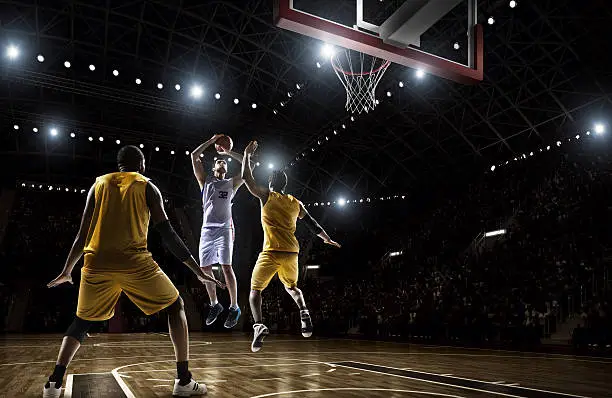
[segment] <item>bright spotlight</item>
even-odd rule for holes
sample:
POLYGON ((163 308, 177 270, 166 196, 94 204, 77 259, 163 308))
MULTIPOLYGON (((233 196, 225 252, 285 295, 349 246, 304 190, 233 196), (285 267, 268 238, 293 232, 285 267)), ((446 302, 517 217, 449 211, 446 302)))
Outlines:
POLYGON ((176 91, 179 91, 181 88, 180 84, 175 84, 175 86, 174 86, 176 91))
POLYGON ((38 62, 42 63, 42 61, 43 63, 45 59, 43 55, 41 54, 40 53, 37 57, 38 62))
POLYGON ((220 93, 215 93, 215 99, 219 100, 221 97, 220 93))
POLYGON ((256 166, 259 167, 260 165, 260 163, 258 162, 256 162, 256 166))
POLYGON ((321 68, 321 66, 320 62, 317 62, 316 64, 317 68, 321 68))
POLYGON ((57 136, 58 134, 58 130, 56 128, 52 128, 50 131, 50 134, 53 136, 57 136))
POLYGON ((587 136, 590 136, 591 134, 590 130, 589 132, 588 130, 586 133, 587 136))
POLYGON ((595 133, 601 135, 599 134, 603 134, 605 131, 605 126, 603 124, 599 123, 596 123, 594 127, 595 133))
POLYGON ((296 84, 296 89, 299 90, 301 89, 301 85, 299 84, 300 83, 296 84))
POLYGON ((118 139, 115 141, 117 145, 120 145, 121 143, 122 142, 118 139))
POLYGON ((273 169, 274 167, 274 166, 271 162, 268 166, 269 169, 273 169))
POLYGON ((91 137, 88 137, 88 139, 91 143, 93 141, 93 137, 89 136, 91 137))
POLYGON ((347 203, 345 199, 344 198, 340 198, 338 201, 338 203, 340 206, 344 206, 347 203))
POLYGON ((104 138, 103 137, 99 137, 99 141, 102 142, 104 141, 104 138))
POLYGON ((77 137, 76 136, 76 134, 74 133, 70 133, 70 137, 73 138, 77 137))
POLYGON ((115 71, 114 69, 112 73, 114 76, 118 76, 119 75, 119 71, 115 69, 115 71))
POLYGON ((140 144, 139 146, 142 150, 144 148, 144 144, 140 144))
POLYGON ((509 3, 510 8, 515 8, 517 6, 517 2, 515 0, 511 0, 509 3))
POLYGON ((198 99, 202 97, 203 91, 202 87, 198 85, 196 85, 192 87, 190 93, 193 98, 198 99))
POLYGON ((460 48, 460 44, 457 42, 455 42, 453 46, 453 47, 455 50, 459 50, 460 48))
POLYGON ((274 109, 273 110, 273 114, 276 114, 274 115, 278 114, 278 110, 274 109))
POLYGON ((352 116, 351 115, 350 120, 354 122, 355 120, 354 116, 352 116))
POLYGON ((236 105, 240 103, 238 102, 240 102, 238 98, 235 98, 233 101, 235 105, 236 103, 236 105))
POLYGON ((561 141, 557 141, 556 144, 559 148, 561 145, 561 141))
POLYGON ((15 130, 19 130, 19 126, 15 124, 13 127, 15 130))
POLYGON ((495 23, 495 19, 493 17, 489 17, 487 21, 489 25, 493 25, 495 23))
POLYGON ((38 128, 34 127, 33 130, 34 133, 37 133, 38 132, 38 128))
POLYGON ((548 146, 546 148, 547 151, 551 149, 550 148, 552 147, 548 146))
POLYGON ((389 91, 387 91, 386 95, 388 96, 386 97, 391 97, 392 95, 393 94, 389 91))
POLYGON ((227 161, 227 162, 231 162, 232 160, 232 158, 228 158, 227 161))
POLYGON ((65 61, 64 64, 64 65, 66 68, 70 68, 71 67, 71 63, 69 61, 65 61))
POLYGON ((185 155, 190 155, 190 152, 189 151, 185 151, 185 155))
POLYGON ((155 147, 155 151, 157 152, 161 149, 159 147, 155 147))
POLYGON ((89 67, 90 71, 95 71, 96 68, 95 67, 93 64, 90 64, 89 67))
POLYGON ((340 126, 344 129, 346 129, 346 125, 344 124, 343 124, 340 126))
POLYGON ((162 83, 158 83, 157 86, 157 88, 161 90, 162 88, 163 90, 163 84, 162 83))
POLYGON ((255 103, 254 103, 250 106, 252 106, 252 109, 256 109, 257 108, 257 104, 255 103))
POLYGON ((495 171, 496 167, 494 164, 493 166, 490 167, 492 168, 490 168, 492 172, 495 171))
POLYGON ((404 86, 404 84, 401 80, 398 85, 399 85, 400 88, 403 88, 404 86))
POLYGON ((333 46, 329 44, 324 44, 321 50, 321 54, 324 56, 329 58, 335 54, 335 50, 333 46))
POLYGON ((577 134, 575 137, 576 139, 580 139, 580 135, 577 134))
POLYGON ((10 45, 7 49, 6 53, 8 58, 12 60, 16 59, 19 55, 19 50, 16 46, 12 45, 10 45))
POLYGON ((142 82, 140 78, 136 78, 138 79, 135 79, 135 83, 138 85, 140 85, 142 82))
POLYGON ((175 154, 175 151, 173 150, 171 150, 170 154, 173 155, 175 154))
POLYGON ((425 72, 423 70, 419 69, 415 72, 416 77, 420 79, 424 77, 425 76, 425 72))

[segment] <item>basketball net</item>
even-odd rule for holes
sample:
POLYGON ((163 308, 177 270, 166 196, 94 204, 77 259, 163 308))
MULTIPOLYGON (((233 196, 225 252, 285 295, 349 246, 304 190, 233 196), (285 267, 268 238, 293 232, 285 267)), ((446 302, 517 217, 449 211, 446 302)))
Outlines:
POLYGON ((356 56, 351 57, 351 50, 346 50, 342 51, 338 50, 331 58, 331 64, 336 74, 345 88, 347 93, 346 108, 350 113, 355 113, 360 114, 365 111, 367 113, 375 108, 377 104, 375 92, 377 86, 390 64, 390 61, 359 53, 358 57, 356 56))

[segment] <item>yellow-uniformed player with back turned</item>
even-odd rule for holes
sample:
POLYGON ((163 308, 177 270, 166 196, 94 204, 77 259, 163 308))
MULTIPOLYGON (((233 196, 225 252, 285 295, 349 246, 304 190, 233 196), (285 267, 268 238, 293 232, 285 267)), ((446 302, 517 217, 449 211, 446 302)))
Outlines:
POLYGON ((142 175, 145 169, 145 159, 143 154, 135 145, 121 148, 117 156, 119 172, 98 177, 88 194, 80 228, 67 259, 63 271, 48 286, 53 287, 66 282, 72 283, 71 273, 78 260, 84 253, 84 264, 82 268, 76 316, 64 336, 54 371, 43 388, 43 398, 59 398, 66 368, 78 350, 92 324, 109 319, 113 316, 115 306, 122 292, 148 316, 163 310, 167 313, 170 336, 174 347, 177 364, 177 379, 174 384, 173 396, 187 397, 206 394, 206 386, 193 380, 188 369, 189 346, 187 321, 182 300, 174 285, 153 259, 147 248, 147 233, 150 219, 170 251, 194 272, 201 282, 213 282, 224 288, 224 284, 203 273, 198 264, 170 224, 164 209, 161 193, 151 181, 142 175))
POLYGON ((339 243, 334 242, 306 210, 301 202, 291 195, 284 193, 287 183, 287 175, 282 171, 274 171, 270 177, 266 188, 257 186, 252 173, 251 157, 257 148, 257 141, 251 141, 245 150, 242 165, 242 178, 249 191, 256 197, 260 199, 261 207, 261 221, 264 233, 264 244, 252 273, 251 282, 251 290, 249 299, 254 321, 254 335, 251 348, 254 353, 262 348, 264 338, 269 334, 269 330, 263 323, 261 306, 262 300, 262 293, 276 273, 286 289, 296 303, 300 310, 301 322, 301 332, 304 337, 311 337, 313 330, 312 321, 301 290, 297 288, 299 244, 295 236, 297 218, 304 220, 309 229, 320 237, 325 243, 336 247, 340 247, 339 243))

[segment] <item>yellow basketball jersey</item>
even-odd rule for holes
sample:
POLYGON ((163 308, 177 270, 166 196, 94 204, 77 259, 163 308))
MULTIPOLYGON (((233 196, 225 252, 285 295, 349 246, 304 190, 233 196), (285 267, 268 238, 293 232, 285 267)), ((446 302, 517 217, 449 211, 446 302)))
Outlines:
POLYGON ((300 210, 300 203, 295 197, 275 192, 270 192, 268 199, 261 211, 261 220, 264 233, 264 240, 263 251, 277 251, 299 253, 299 245, 295 235, 296 227, 296 223, 300 210))
POLYGON ((150 263, 151 255, 147 248, 147 237, 150 214, 146 201, 146 187, 149 180, 137 172, 117 172, 98 177, 95 183, 95 207, 88 233, 84 251, 85 255, 85 267, 94 270, 111 270, 134 269, 145 263, 150 263))

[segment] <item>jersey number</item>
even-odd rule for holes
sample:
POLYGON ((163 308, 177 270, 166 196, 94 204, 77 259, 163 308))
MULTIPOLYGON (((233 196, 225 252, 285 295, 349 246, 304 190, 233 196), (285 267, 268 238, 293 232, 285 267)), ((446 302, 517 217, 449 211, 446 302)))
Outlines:
POLYGON ((227 199, 228 197, 228 192, 226 191, 219 191, 219 198, 222 199, 227 199))

